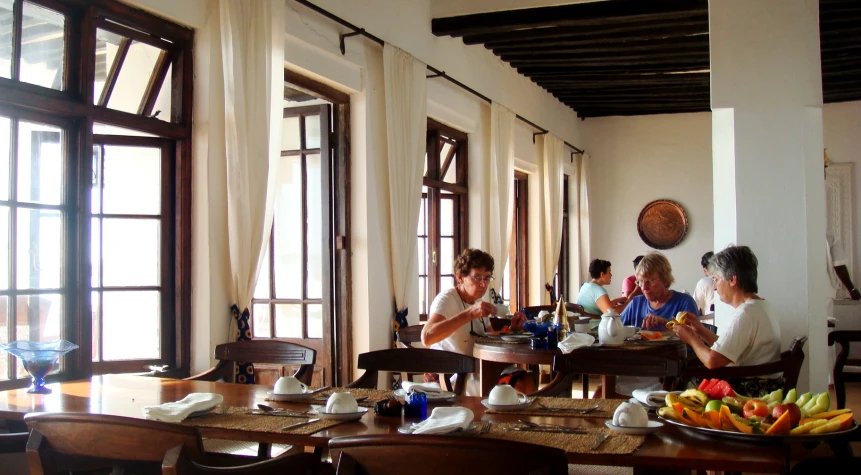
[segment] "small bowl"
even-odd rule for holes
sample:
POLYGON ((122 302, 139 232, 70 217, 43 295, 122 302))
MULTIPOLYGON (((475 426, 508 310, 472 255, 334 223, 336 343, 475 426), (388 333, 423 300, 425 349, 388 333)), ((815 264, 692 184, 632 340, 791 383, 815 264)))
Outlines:
POLYGON ((494 331, 500 331, 504 328, 511 325, 512 319, 511 317, 491 316, 489 320, 490 320, 491 326, 494 331))

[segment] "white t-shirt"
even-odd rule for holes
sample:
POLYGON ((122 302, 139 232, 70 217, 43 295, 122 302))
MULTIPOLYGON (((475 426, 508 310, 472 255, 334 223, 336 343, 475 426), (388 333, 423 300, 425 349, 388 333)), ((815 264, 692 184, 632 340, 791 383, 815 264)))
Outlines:
POLYGON ((739 306, 731 316, 729 325, 723 330, 719 330, 719 338, 710 349, 723 355, 731 361, 730 366, 748 366, 769 363, 779 360, 781 348, 781 337, 780 328, 777 320, 773 315, 770 303, 764 300, 750 299, 739 306))
MULTIPOLYGON (((473 355, 474 337, 469 333, 472 331, 479 335, 486 335, 486 328, 490 328, 490 322, 485 318, 472 320, 461 326, 445 339, 431 345, 429 348, 448 351, 471 356, 473 355)), ((440 314, 448 320, 472 306, 463 301, 457 292, 455 287, 439 293, 434 299, 429 310, 429 315, 440 314)), ((480 396, 480 383, 474 374, 469 374, 466 386, 466 395, 473 396, 480 396)), ((456 374, 452 379, 452 385, 456 382, 456 374)))
POLYGON ((702 315, 708 315, 714 313, 712 306, 714 303, 714 284, 711 277, 705 276, 697 282, 693 296, 698 308, 702 311, 702 315))

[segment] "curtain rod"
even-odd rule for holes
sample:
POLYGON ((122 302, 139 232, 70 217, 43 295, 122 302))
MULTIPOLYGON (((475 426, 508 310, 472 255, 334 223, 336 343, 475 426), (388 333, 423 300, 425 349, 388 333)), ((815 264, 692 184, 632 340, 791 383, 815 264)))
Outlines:
MULTIPOLYGON (((306 0, 294 0, 298 3, 349 29, 353 32, 339 35, 339 44, 342 55, 345 55, 345 38, 356 36, 363 36, 373 41, 381 46, 384 46, 385 41, 361 28, 306 0)), ((452 83, 472 94, 488 103, 492 103, 491 99, 468 86, 453 78, 444 72, 428 64, 427 63, 426 68, 434 74, 428 78, 442 77, 452 83)), ((519 115, 516 115, 517 119, 540 131, 539 135, 548 133, 550 131, 519 115)), ((572 154, 584 154, 585 151, 565 141, 565 145, 574 150, 572 154)), ((535 137, 534 133, 533 142, 535 137)))

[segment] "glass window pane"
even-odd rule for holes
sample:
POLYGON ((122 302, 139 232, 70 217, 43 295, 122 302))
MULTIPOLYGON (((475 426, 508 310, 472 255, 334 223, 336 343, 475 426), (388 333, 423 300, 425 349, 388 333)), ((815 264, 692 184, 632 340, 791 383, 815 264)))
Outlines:
POLYGON ((450 276, 442 276, 441 279, 441 285, 440 292, 450 289, 454 287, 454 277, 450 276))
POLYGON ((428 176, 427 172, 428 164, 427 156, 427 152, 425 152, 424 158, 423 173, 422 177, 426 177, 428 176))
POLYGON ((308 338, 323 338, 323 328, 322 305, 318 304, 310 304, 307 306, 308 318, 308 338))
POLYGON ((64 35, 65 31, 65 18, 62 14, 28 2, 24 2, 23 9, 20 80, 28 83, 59 90, 63 90, 65 49, 64 35))
POLYGON ((305 116, 305 149, 316 149, 321 147, 320 124, 321 119, 319 115, 305 116))
POLYGON ((265 253, 261 264, 255 289, 253 296, 253 298, 264 299, 270 299, 270 246, 268 240, 265 247, 265 253))
POLYGON ((101 360, 99 354, 100 354, 101 330, 101 311, 100 300, 101 292, 93 291, 95 292, 91 292, 91 306, 92 328, 92 361, 96 362, 101 360))
POLYGON ((426 235, 426 225, 427 215, 426 217, 427 209, 427 198, 424 194, 420 202, 420 208, 418 218, 418 225, 417 234, 421 236, 422 235, 426 235))
POLYGON ((275 291, 277 298, 302 298, 303 269, 302 254, 302 209, 297 204, 302 202, 302 179, 301 158, 296 156, 282 158, 278 171, 280 192, 276 204, 273 233, 275 233, 274 239, 275 265, 274 269, 275 291))
MULTIPOLYGON (((11 236, 9 219, 10 213, 10 207, 1 206, 0 209, 0 251, 0 278, 0 289, 9 289, 9 277, 10 265, 9 261, 10 237, 11 236)), ((0 373, 2 373, 3 369, 0 369, 0 373)))
POLYGON ((161 150, 157 148, 104 145, 104 167, 102 181, 104 200, 104 214, 145 214, 156 215, 160 214, 161 202, 161 150))
POLYGON ((62 287, 62 271, 64 267, 63 250, 63 219, 60 211, 45 209, 33 209, 19 208, 17 214, 17 247, 16 251, 17 261, 17 287, 23 289, 55 289, 62 287))
POLYGON ((20 201, 55 205, 62 204, 64 158, 61 150, 62 134, 60 129, 52 126, 20 121, 18 135, 17 173, 18 183, 17 195, 20 201))
MULTIPOLYGON (((7 296, 0 296, 0 344, 4 344, 8 343, 9 308, 8 304, 9 300, 7 296)), ((5 351, 0 351, 0 381, 9 380, 8 369, 8 363, 9 353, 5 351)))
POLYGON ((98 123, 93 123, 93 134, 112 135, 124 135, 148 137, 158 137, 155 135, 131 129, 98 123))
POLYGON ((101 248, 101 220, 98 218, 91 218, 91 229, 90 233, 91 247, 90 261, 91 275, 91 287, 98 288, 102 286, 101 277, 101 268, 100 264, 101 248))
MULTIPOLYGON (((0 31, 4 32, 0 36, 0 77, 11 78, 12 47, 13 43, 12 31, 13 27, 13 0, 0 0, 0 31)), ((5 366, 0 366, 0 379, 3 379, 6 373, 5 366)))
POLYGON ((288 117, 283 119, 282 124, 282 143, 281 150, 283 151, 300 150, 300 138, 299 117, 288 117))
POLYGON ((418 275, 426 275, 426 269, 425 269, 428 252, 426 247, 427 243, 427 238, 418 238, 418 248, 417 252, 418 260, 418 275))
POLYGON ((139 108, 157 60, 162 50, 140 42, 132 41, 120 71, 114 88, 107 105, 109 108, 136 114, 139 108))
POLYGON ((40 341, 45 342, 59 339, 61 334, 60 327, 60 316, 62 312, 62 296, 58 294, 43 294, 41 295, 18 295, 17 300, 17 318, 16 339, 21 340, 40 341))
POLYGON ((455 258, 454 253, 454 240, 451 238, 440 238, 440 274, 453 274, 453 263, 455 258))
POLYGON ((103 293, 103 359, 107 361, 141 359, 152 359, 160 357, 160 307, 159 303, 160 295, 159 291, 115 291, 103 293))
POLYGON ((160 235, 160 221, 152 219, 133 219, 107 218, 103 221, 103 249, 102 264, 104 269, 103 282, 104 287, 115 286, 155 286, 160 284, 159 273, 160 251, 161 240, 160 235))
POLYGON ((101 162, 102 164, 102 147, 97 144, 93 146, 92 168, 91 189, 91 214, 101 214, 101 197, 102 179, 103 181, 101 162))
POLYGON ((422 314, 427 314, 428 308, 429 306, 426 300, 427 290, 427 277, 419 277, 419 309, 422 314))
POLYGON ((457 154, 455 154, 449 166, 443 179, 444 182, 451 183, 457 183, 457 172, 456 174, 457 166, 457 154))
POLYGON ((322 298, 323 275, 322 252, 322 216, 321 163, 320 154, 306 156, 307 184, 307 248, 308 252, 307 271, 307 298, 322 298))
POLYGON ((172 65, 169 66, 165 77, 156 99, 152 112, 153 117, 170 123, 171 119, 172 72, 172 65))
POLYGON ((252 308, 252 324, 253 336, 256 337, 271 338, 270 309, 269 304, 254 304, 252 308))
POLYGON ((440 201, 441 212, 440 223, 441 228, 440 232, 442 236, 453 236, 454 232, 454 201, 450 198, 445 198, 440 201))
POLYGON ((275 336, 285 338, 303 338, 301 309, 301 305, 297 304, 275 304, 275 310, 276 314, 275 323, 276 329, 275 336))
POLYGON ((10 158, 12 153, 11 146, 11 120, 6 117, 0 117, 0 199, 5 200, 9 199, 9 191, 10 183, 9 178, 10 158))
POLYGON ((94 96, 93 100, 94 104, 98 104, 106 82, 109 73, 117 56, 120 44, 124 37, 109 31, 101 29, 97 29, 95 69, 94 96))

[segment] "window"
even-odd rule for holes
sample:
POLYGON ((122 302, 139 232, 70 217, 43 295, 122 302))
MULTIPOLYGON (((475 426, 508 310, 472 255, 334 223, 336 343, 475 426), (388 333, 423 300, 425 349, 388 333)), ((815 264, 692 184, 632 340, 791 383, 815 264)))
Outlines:
POLYGON ((419 308, 421 321, 427 321, 431 301, 439 292, 455 287, 453 264, 454 260, 467 245, 467 219, 468 215, 467 182, 468 147, 466 134, 428 119, 426 156, 422 195, 417 233, 418 237, 419 308))
MULTIPOLYGON (((0 260, 0 341, 68 339, 81 347, 65 356, 58 370, 78 375, 141 370, 144 364, 164 364, 187 374, 190 357, 191 268, 190 263, 191 171, 190 167, 192 31, 111 0, 0 0, 0 22, 10 28, 0 34, 0 239, 8 250, 0 260)), ((27 373, 3 352, 0 356, 0 390, 27 385, 27 373)))
POLYGON ((557 299, 561 294, 567 300, 571 297, 567 295, 569 279, 569 265, 570 261, 569 254, 569 206, 568 202, 569 198, 569 179, 568 175, 563 175, 562 212, 561 235, 561 244, 559 258, 554 281, 554 295, 557 299))
POLYGON ((527 257, 528 247, 528 175, 515 169, 514 184, 514 214, 512 222, 512 233, 509 245, 509 257, 502 275, 503 281, 500 285, 502 297, 511 310, 517 310, 527 305, 528 299, 528 261, 527 257))

